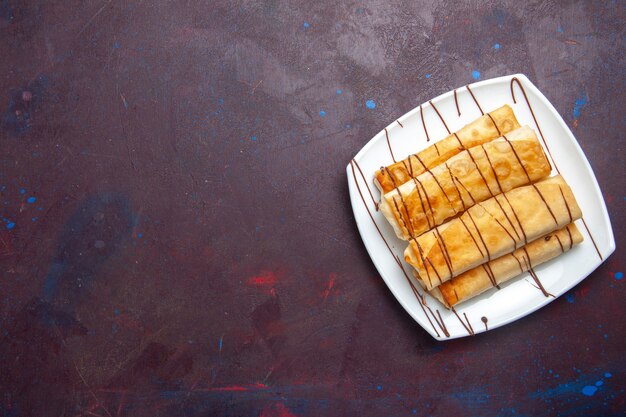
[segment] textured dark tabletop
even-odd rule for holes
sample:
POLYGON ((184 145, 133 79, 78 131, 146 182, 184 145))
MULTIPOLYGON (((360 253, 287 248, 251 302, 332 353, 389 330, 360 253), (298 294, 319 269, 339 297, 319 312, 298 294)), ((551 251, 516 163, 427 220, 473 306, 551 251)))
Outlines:
POLYGON ((551 1, 379 2, 240 1, 4 1, 0 5, 0 414, 5 417, 44 416, 484 416, 623 415, 626 360, 624 229, 624 2, 551 1), (400 307, 375 269, 358 234, 349 201, 345 168, 352 156, 386 124, 428 99, 472 81, 521 72, 527 75, 556 107, 575 134, 595 171, 610 213, 618 250, 581 284, 546 307, 520 321, 482 335, 437 343, 400 307))

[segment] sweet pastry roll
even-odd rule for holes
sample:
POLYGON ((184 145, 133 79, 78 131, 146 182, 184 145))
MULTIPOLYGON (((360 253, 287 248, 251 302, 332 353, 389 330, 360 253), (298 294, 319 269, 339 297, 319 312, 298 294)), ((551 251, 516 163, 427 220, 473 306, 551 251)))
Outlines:
POLYGON ((550 260, 571 249, 576 245, 582 242, 583 238, 575 224, 571 223, 564 228, 546 235, 514 251, 464 272, 428 292, 449 308, 474 297, 513 278, 530 269, 550 260))
POLYGON ((581 211, 570 188, 561 176, 557 175, 526 186, 516 188, 476 204, 460 215, 418 237, 410 239, 409 244, 404 253, 406 261, 416 269, 418 278, 427 290, 431 289, 470 269, 511 252, 533 241, 538 238, 561 228, 581 217, 581 211))
POLYGON ((493 196, 536 181, 548 176, 551 170, 551 166, 535 133, 530 127, 524 126, 490 142, 467 149, 434 168, 423 173, 384 195, 381 200, 380 209, 394 229, 398 237, 405 240, 418 236, 465 210, 493 196))
POLYGON ((510 106, 506 105, 486 114, 454 133, 419 152, 403 160, 376 171, 374 182, 383 195, 388 192, 428 170, 433 168, 466 149, 483 144, 519 128, 520 126, 510 106))

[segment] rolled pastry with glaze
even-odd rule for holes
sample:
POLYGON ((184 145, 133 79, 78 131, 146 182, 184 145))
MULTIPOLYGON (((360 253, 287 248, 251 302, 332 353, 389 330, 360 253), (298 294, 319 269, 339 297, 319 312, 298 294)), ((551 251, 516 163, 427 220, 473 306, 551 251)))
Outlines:
POLYGON ((507 104, 495 110, 486 114, 452 134, 421 151, 403 160, 376 171, 374 181, 375 185, 380 189, 382 194, 388 193, 396 187, 423 173, 428 169, 431 169, 466 149, 491 141, 520 127, 512 109, 507 104))
POLYGON ((474 205, 496 195, 536 181, 546 177, 550 174, 551 166, 534 131, 529 126, 524 126, 488 143, 467 149, 434 168, 425 172, 386 194, 382 197, 380 209, 394 229, 397 236, 404 240, 418 236, 474 205))
POLYGON ((583 216, 570 188, 561 176, 557 175, 526 186, 519 187, 491 198, 475 205, 459 216, 410 241, 404 253, 406 261, 416 269, 418 278, 426 289, 429 290, 479 265, 511 252, 542 236, 564 227, 583 216))
POLYGON ((468 300, 521 274, 568 251, 584 240, 574 222, 564 228, 546 235, 520 248, 509 254, 497 258, 463 273, 440 285, 429 292, 449 309, 464 301, 468 300))

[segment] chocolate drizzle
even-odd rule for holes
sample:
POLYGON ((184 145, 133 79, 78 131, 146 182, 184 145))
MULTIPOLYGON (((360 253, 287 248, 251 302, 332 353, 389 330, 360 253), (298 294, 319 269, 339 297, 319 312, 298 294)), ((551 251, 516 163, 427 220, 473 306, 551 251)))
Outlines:
MULTIPOLYGON (((360 167, 354 158, 351 162, 351 164, 353 160, 357 168, 366 185, 369 194, 371 198, 374 205, 376 211, 380 210, 379 209, 379 205, 377 201, 376 201, 368 184, 368 182, 365 177, 360 167)), ((354 175, 355 181, 356 183, 356 175, 354 175)))
POLYGON ((526 176, 529 183, 531 182, 531 179, 526 169, 513 145, 505 135, 501 135, 509 145, 511 149, 519 164, 523 170, 526 176))
POLYGON ((470 157, 483 181, 489 192, 492 197, 494 196, 494 195, 486 179, 483 174, 474 157, 472 154, 472 150, 468 148, 467 152, 470 157))
MULTIPOLYGON (((561 241, 561 240, 558 235, 555 234, 554 236, 557 240, 559 244, 562 254, 563 252, 564 254, 565 250, 561 241)), ((549 238, 551 236, 546 237, 549 238)), ((546 239, 548 240, 550 239, 546 239)))
POLYGON ((435 111, 445 128, 449 135, 451 134, 451 132, 442 116, 441 115, 437 108, 432 101, 433 100, 429 100, 429 103, 435 111))
POLYGON ((457 140, 460 146, 459 145, 459 150, 461 151, 466 150, 465 146, 464 145, 460 139, 457 133, 455 131, 453 134, 457 140))
MULTIPOLYGON (((412 223, 410 220, 410 215, 408 207, 394 179, 392 177, 392 182, 396 191, 399 196, 406 213, 408 225, 407 232, 413 235, 413 230, 412 223)), ((402 212, 398 210, 398 212, 401 218, 402 218, 402 212)), ((383 168, 389 173, 389 171, 387 167, 383 168)), ((397 204, 396 205, 396 209, 398 209, 397 204)), ((395 203, 395 199, 393 199, 394 201, 394 205, 395 203)))
MULTIPOLYGON (((485 145, 480 145, 483 151, 488 162, 497 184, 501 194, 505 192, 505 191, 502 187, 495 169, 493 164, 484 146, 485 145)), ((495 200, 498 205, 503 213, 506 219, 510 225, 519 240, 520 237, 517 231, 507 213, 496 196, 495 195, 495 200)), ((512 212, 513 210, 511 206, 512 212)), ((484 176, 483 179, 484 181, 484 176)))
POLYGON ((542 200, 545 206, 548 210, 552 217, 556 225, 558 226, 558 222, 552 210, 549 205, 545 199, 543 195, 535 184, 531 184, 542 200))
MULTIPOLYGON (((429 229, 437 225, 432 208, 432 206, 430 202, 430 198, 424 186, 417 176, 411 176, 414 182, 422 208, 422 211, 424 214, 428 223, 429 229), (429 211, 427 212, 424 205, 421 192, 420 187, 424 193, 426 200, 429 207, 429 211), (428 216, 429 212, 432 219, 432 225, 429 217, 428 216)), ((454 206, 438 179, 427 167, 417 154, 413 156, 415 156, 422 166, 425 171, 430 174, 437 185, 452 208, 456 213, 454 206)))
POLYGON ((456 214, 456 210, 454 208, 454 206, 446 192, 435 175, 429 170, 428 171, 428 172, 436 183, 446 199, 449 204, 455 212, 456 214))
MULTIPOLYGON (((417 177, 414 177, 413 179, 415 183, 417 188, 421 187, 425 197, 426 203, 428 204, 429 210, 428 213, 425 210, 424 212, 425 214, 430 228, 434 227, 436 224, 436 222, 432 213, 433 213, 432 206, 430 202, 430 198, 425 188, 421 182, 417 177), (430 213, 432 218, 433 223, 432 227, 429 219, 428 218, 428 214, 429 213, 430 213)), ((421 202, 421 194, 418 194, 421 202)), ((424 207, 423 202, 422 205, 423 211, 424 207)))
POLYGON ((483 116, 485 114, 479 103, 474 95, 472 91, 469 87, 469 85, 465 85, 466 88, 470 94, 474 101, 483 116))
POLYGON ((481 321, 484 323, 485 327, 485 331, 488 331, 488 321, 487 317, 483 316, 482 318, 481 316, 481 321))
POLYGON ((394 163, 396 163, 397 162, 394 156, 391 146, 388 132, 386 128, 384 128, 386 139, 391 156, 394 163))
POLYGON ((512 205, 506 194, 507 193, 505 193, 501 195, 504 197, 508 204, 518 224, 523 235, 525 245, 528 243, 527 236, 524 229, 522 224, 517 215, 517 214, 512 205))
MULTIPOLYGON (((418 302, 430 324, 433 329, 438 337, 441 337, 437 329, 434 325, 429 315, 426 310, 427 309, 433 317, 444 334, 448 337, 450 336, 444 323, 442 319, 438 321, 437 317, 426 303, 423 295, 417 289, 411 280, 405 272, 405 276, 414 294, 418 300, 418 302)), ((404 269, 401 265, 401 267, 404 272, 404 269)), ((439 313, 438 309, 436 313, 439 313)), ((440 314, 438 318, 441 318, 440 314)))
POLYGON ((520 269, 520 273, 526 272, 522 264, 517 256, 513 253, 511 253, 511 255, 518 263, 518 265, 520 269))
POLYGON ((467 187, 461 182, 459 178, 455 176, 454 179, 457 183, 461 185, 467 194, 468 194, 472 201, 472 204, 476 204, 476 201, 467 187))
POLYGON ((424 266, 424 268, 426 271, 427 277, 429 281, 430 286, 432 287, 432 280, 430 276, 430 273, 426 265, 426 259, 424 258, 423 251, 420 244, 419 243, 415 238, 412 238, 418 249, 418 253, 421 261, 424 266))
POLYGON ((402 129, 403 127, 402 123, 398 120, 395 121, 398 123, 398 126, 399 124, 402 129))
POLYGON ((462 224, 465 228, 468 233, 476 245, 481 257, 484 257, 484 254, 481 248, 476 239, 469 229, 462 217, 459 217, 459 219, 462 224))
POLYGON ((571 250, 573 246, 573 238, 570 231, 569 226, 566 229, 566 230, 568 233, 570 245, 569 249, 571 250))
POLYGON ((454 97, 455 103, 457 110, 459 118, 461 115, 461 113, 458 101, 457 95, 457 91, 458 90, 454 89, 454 97))
MULTIPOLYGON (((444 334, 449 338, 450 335, 438 310, 436 310, 439 317, 439 320, 432 311, 432 310, 426 303, 424 296, 416 289, 405 270, 399 258, 394 253, 378 226, 367 204, 360 187, 359 184, 354 167, 356 165, 358 169, 358 163, 353 158, 350 162, 353 177, 360 197, 379 235, 390 253, 408 281, 414 293, 418 299, 419 304, 434 331, 439 338, 441 336, 429 317, 428 312, 431 314, 444 334)), ((363 178, 367 185, 367 181, 363 178)))
POLYGON ((459 320, 471 336, 474 336, 474 332, 470 322, 469 321, 467 317, 466 313, 463 313, 465 321, 461 318, 454 307, 451 307, 451 310, 459 320))
POLYGON ((475 229, 486 251, 487 255, 487 262, 491 261, 491 255, 489 249, 484 240, 482 234, 476 224, 471 214, 471 209, 467 211, 468 216, 472 222, 475 229))
MULTIPOLYGON (((466 209, 466 206, 459 189, 457 184, 456 183, 455 178, 450 169, 447 163, 448 162, 444 162, 444 166, 445 166, 450 176, 451 181, 454 186, 460 201, 463 207, 463 211, 467 210, 466 209)), ((455 212, 456 214, 456 210, 455 208, 455 212)))
MULTIPOLYGON (((478 203, 479 206, 482 207, 485 212, 503 229, 512 240, 514 249, 517 247, 517 242, 516 240, 508 230, 494 215, 482 206, 482 204, 478 203)), ((498 202, 499 207, 503 213, 508 220, 508 216, 507 216, 505 211, 498 201, 496 196, 495 198, 496 202, 498 202)))
POLYGON ((427 213, 423 202, 421 193, 420 188, 421 183, 417 179, 416 177, 413 177, 413 181, 414 181, 418 196, 422 209, 422 211, 425 215, 428 225, 429 228, 432 228, 430 218, 429 220, 428 213, 427 213))
POLYGON ((569 219, 569 223, 571 223, 573 219, 572 216, 571 212, 570 207, 565 197, 561 186, 559 184, 559 190, 561 194, 562 198, 568 212, 569 219))
POLYGON ((516 83, 521 91, 523 95, 531 114, 535 124, 542 139, 544 145, 558 173, 561 174, 556 164, 549 148, 545 140, 545 138, 539 125, 537 120, 533 109, 529 101, 526 93, 524 88, 521 83, 517 77, 512 77, 510 84, 510 90, 512 98, 514 103, 517 104, 517 102, 514 91, 513 84, 516 83))
POLYGON ((502 136, 502 133, 499 128, 497 124, 493 118, 490 113, 486 113, 486 114, 492 122, 497 131, 499 136, 502 136))
MULTIPOLYGON (((422 254, 422 258, 426 260, 435 273, 440 284, 444 282, 441 279, 441 277, 438 271, 433 264, 431 260, 427 257, 424 258, 422 254)), ((425 268, 428 272, 427 266, 425 264, 425 268)), ((421 252, 421 247, 420 250, 421 252)), ((419 245, 418 246, 419 248, 419 245)), ((431 285, 432 287, 432 284, 431 285)))
MULTIPOLYGON (((453 287, 453 291, 456 299, 454 303, 454 304, 458 303, 458 302, 460 298, 458 295, 457 291, 455 287, 453 287)), ((449 307, 451 307, 451 303, 446 302, 446 305, 449 307)), ((446 301, 445 299, 444 297, 444 301, 446 301)))
POLYGON ((485 148, 484 144, 480 145, 484 153, 497 184, 501 194, 502 193, 505 192, 504 191, 500 182, 494 166, 490 158, 486 149, 485 148))
POLYGON ((440 233, 438 229, 439 228, 435 228, 435 237, 440 247, 443 251, 442 254, 443 252, 444 259, 448 267, 451 277, 453 274, 453 270, 452 261, 448 250, 442 235, 440 233))
POLYGON ((406 171, 409 172, 410 177, 413 177, 413 173, 412 160, 410 156, 408 159, 408 166, 407 168, 407 163, 406 159, 405 159, 401 161, 406 171))
POLYGON ((481 265, 488 276, 489 279, 493 287, 496 287, 497 289, 501 289, 497 282, 494 274, 489 263, 486 263, 481 265))
POLYGON ((600 258, 600 260, 603 260, 603 256, 601 254, 593 237, 591 234, 586 222, 584 218, 581 218, 581 219, 586 230, 591 239, 595 249, 597 253, 600 258))
POLYGON ((525 258, 523 258, 529 273, 545 297, 549 297, 550 296, 554 297, 555 296, 549 293, 548 293, 542 284, 534 270, 531 262, 530 257, 525 247, 523 247, 523 250, 525 254, 525 258))
MULTIPOLYGON (((423 114, 423 109, 421 103, 420 106, 420 113, 421 119, 428 143, 430 140, 430 138, 426 126, 423 114)), ((440 153, 437 150, 438 154, 440 153)))
MULTIPOLYGON (((407 233, 411 233, 408 231, 410 230, 406 223, 406 222, 403 215, 402 214, 401 210, 399 208, 396 200, 395 197, 392 197, 392 200, 394 204, 396 211, 399 215, 400 221, 401 219, 402 224, 407 231, 407 233)), ((410 216, 408 216, 409 220, 408 220, 410 223, 410 216)))

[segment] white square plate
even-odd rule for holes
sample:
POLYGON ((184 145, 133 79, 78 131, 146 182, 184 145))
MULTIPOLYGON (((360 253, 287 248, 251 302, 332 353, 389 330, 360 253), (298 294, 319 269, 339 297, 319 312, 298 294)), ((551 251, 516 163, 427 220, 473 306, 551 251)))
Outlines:
POLYGON ((556 166, 572 189, 582 210, 584 221, 580 220, 576 223, 584 238, 583 243, 555 259, 535 268, 537 275, 548 292, 558 297, 580 282, 601 264, 616 248, 608 214, 598 183, 586 158, 572 133, 550 102, 524 75, 518 74, 483 81, 445 93, 414 109, 392 123, 368 142, 358 153, 347 167, 350 196, 354 214, 362 239, 373 262, 390 290, 409 314, 436 339, 444 340, 466 336, 502 326, 525 316, 551 302, 555 298, 543 296, 527 273, 504 284, 501 290, 492 289, 473 299, 457 305, 455 312, 448 310, 434 298, 424 293, 412 276, 409 265, 404 262, 403 253, 407 243, 398 239, 383 215, 375 209, 374 200, 380 201, 380 194, 372 181, 375 171, 382 166, 393 164, 392 153, 398 161, 429 146, 448 135, 448 129, 454 132, 482 115, 482 111, 489 112, 505 104, 511 105, 521 125, 528 125, 536 131, 556 174, 556 166))

